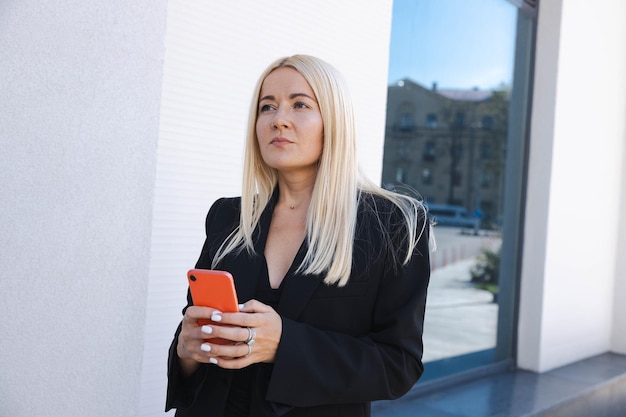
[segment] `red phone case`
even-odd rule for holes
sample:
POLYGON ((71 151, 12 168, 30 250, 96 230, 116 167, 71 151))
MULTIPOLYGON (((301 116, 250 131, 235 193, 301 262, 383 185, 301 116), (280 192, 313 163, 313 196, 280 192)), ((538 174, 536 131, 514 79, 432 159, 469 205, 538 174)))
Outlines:
MULTIPOLYGON (((193 303, 196 306, 210 307, 218 310, 222 312, 239 312, 238 303, 233 278, 229 272, 216 270, 197 269, 193 269, 188 271, 187 275, 193 303)), ((219 338, 207 338, 207 342, 218 344, 229 344, 235 342, 219 338)), ((210 320, 200 320, 199 325, 216 324, 210 320)))
POLYGON ((188 271, 188 280, 193 302, 197 306, 211 307, 223 312, 235 312, 239 311, 237 298, 233 278, 231 274, 226 271, 199 269, 193 269, 188 271))

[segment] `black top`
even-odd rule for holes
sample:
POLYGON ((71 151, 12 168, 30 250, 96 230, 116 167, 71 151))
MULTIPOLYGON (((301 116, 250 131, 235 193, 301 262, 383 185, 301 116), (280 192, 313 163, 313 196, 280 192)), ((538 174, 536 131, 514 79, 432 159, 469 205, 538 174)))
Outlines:
MULTIPOLYGON (((226 403, 224 417, 248 417, 255 414, 250 412, 250 406, 253 387, 257 382, 257 375, 261 364, 253 364, 245 368, 233 371, 233 375, 231 384, 226 403)), ((256 293, 254 298, 263 303, 268 305, 277 310, 279 304, 282 284, 276 289, 271 288, 269 281, 268 267, 264 257, 265 268, 261 268, 256 293)))

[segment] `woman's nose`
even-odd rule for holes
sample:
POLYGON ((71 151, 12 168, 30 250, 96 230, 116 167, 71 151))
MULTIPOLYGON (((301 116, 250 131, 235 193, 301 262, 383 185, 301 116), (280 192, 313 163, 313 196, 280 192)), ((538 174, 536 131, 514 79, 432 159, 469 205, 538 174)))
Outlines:
POLYGON ((285 110, 283 110, 279 108, 276 112, 275 111, 274 117, 272 120, 272 127, 277 128, 284 128, 289 126, 289 120, 285 110))

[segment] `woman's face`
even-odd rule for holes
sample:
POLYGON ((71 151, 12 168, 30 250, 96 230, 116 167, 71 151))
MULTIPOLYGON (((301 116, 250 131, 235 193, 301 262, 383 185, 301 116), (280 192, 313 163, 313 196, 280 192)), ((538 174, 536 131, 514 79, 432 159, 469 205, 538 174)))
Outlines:
POLYGON ((266 164, 284 174, 293 173, 315 174, 317 170, 317 163, 322 154, 323 144, 323 122, 317 101, 311 87, 302 75, 293 68, 283 67, 275 70, 266 77, 262 84, 258 106, 258 114, 256 124, 256 134, 262 157, 266 164))

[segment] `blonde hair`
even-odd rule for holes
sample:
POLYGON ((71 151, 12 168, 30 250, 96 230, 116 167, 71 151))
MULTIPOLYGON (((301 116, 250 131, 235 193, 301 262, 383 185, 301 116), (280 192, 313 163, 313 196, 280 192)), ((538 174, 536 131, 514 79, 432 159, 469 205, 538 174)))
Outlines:
POLYGON ((405 220, 408 240, 406 248, 394 248, 394 253, 405 252, 406 256, 399 262, 403 264, 409 261, 413 251, 426 226, 425 220, 417 231, 420 218, 425 219, 425 210, 421 203, 415 199, 382 189, 360 174, 356 157, 356 130, 352 103, 348 87, 340 73, 332 66, 317 58, 305 55, 295 55, 275 61, 263 72, 256 85, 250 110, 245 150, 240 223, 220 247, 213 261, 213 267, 228 254, 246 249, 250 253, 254 253, 252 234, 277 185, 278 173, 265 163, 260 151, 256 135, 256 122, 258 114, 258 102, 263 81, 274 70, 284 67, 293 68, 303 76, 311 87, 317 99, 324 127, 322 154, 307 217, 307 236, 308 250, 297 271, 304 274, 325 274, 325 283, 343 286, 348 282, 352 265, 353 246, 360 193, 364 191, 386 198, 399 207, 405 220))

